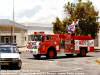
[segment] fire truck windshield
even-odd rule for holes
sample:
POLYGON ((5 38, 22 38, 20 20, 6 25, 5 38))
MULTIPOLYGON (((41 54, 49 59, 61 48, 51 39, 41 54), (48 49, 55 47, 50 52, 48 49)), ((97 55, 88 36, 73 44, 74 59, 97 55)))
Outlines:
POLYGON ((42 35, 35 35, 32 37, 32 41, 42 41, 42 35))
POLYGON ((47 36, 39 35, 31 35, 30 37, 30 41, 39 41, 50 40, 51 39, 51 35, 45 35, 47 36))

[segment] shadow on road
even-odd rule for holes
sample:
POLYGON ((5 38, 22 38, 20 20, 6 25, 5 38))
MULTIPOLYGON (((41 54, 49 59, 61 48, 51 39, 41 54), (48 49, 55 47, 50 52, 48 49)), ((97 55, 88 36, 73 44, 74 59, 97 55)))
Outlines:
MULTIPOLYGON (((73 56, 56 56, 58 57, 54 59, 64 59, 69 58, 67 59, 72 58, 85 58, 89 57, 93 57, 95 56, 88 55, 85 57, 73 56)), ((35 59, 34 57, 32 58, 28 58, 26 59, 37 60, 46 60, 51 61, 51 59, 47 59, 46 57, 42 57, 38 59, 35 59)))

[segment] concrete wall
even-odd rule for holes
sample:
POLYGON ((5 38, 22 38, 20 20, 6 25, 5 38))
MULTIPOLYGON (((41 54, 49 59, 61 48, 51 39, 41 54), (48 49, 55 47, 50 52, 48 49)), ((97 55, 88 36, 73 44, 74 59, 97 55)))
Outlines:
POLYGON ((98 47, 100 50, 100 31, 99 29, 98 38, 98 47))
POLYGON ((21 47, 22 46, 26 46, 28 39, 27 32, 21 31, 21 33, 15 33, 16 37, 16 43, 19 44, 17 45, 21 47))

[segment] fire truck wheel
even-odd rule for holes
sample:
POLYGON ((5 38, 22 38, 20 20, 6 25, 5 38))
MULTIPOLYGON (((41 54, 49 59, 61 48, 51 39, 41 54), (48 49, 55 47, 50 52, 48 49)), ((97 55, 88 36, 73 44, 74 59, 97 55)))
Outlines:
POLYGON ((83 57, 87 56, 86 55, 86 50, 84 49, 83 48, 80 52, 80 56, 83 57))
POLYGON ((41 56, 39 55, 34 55, 32 56, 36 59, 40 59, 41 56))
POLYGON ((56 58, 57 55, 55 50, 49 50, 46 56, 47 58, 52 59, 56 58))

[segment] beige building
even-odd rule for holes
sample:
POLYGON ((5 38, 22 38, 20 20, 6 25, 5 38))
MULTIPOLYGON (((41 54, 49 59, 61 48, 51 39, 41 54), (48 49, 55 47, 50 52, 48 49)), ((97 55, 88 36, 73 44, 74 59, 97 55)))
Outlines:
POLYGON ((0 43, 13 43, 11 42, 17 43, 17 46, 25 46, 27 42, 27 30, 25 26, 14 22, 7 19, 0 19, 0 43), (14 38, 14 41, 11 39, 14 38), (14 28, 14 32, 13 34, 13 30, 14 28), (12 36, 13 35, 15 36, 12 36))
POLYGON ((98 35, 96 38, 94 42, 95 42, 95 47, 96 49, 100 49, 100 29, 98 35))
POLYGON ((98 46, 100 50, 100 31, 99 29, 98 40, 98 46))

